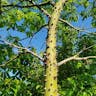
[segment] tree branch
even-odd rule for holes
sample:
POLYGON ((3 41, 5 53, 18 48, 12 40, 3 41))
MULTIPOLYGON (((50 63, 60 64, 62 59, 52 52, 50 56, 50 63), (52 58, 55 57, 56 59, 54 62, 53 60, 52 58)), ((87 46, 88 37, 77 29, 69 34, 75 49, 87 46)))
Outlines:
POLYGON ((85 57, 77 57, 72 60, 83 60, 92 59, 96 58, 96 56, 89 56, 85 57))
POLYGON ((44 2, 39 4, 34 4, 23 6, 15 4, 2 5, 1 7, 15 7, 24 8, 28 8, 38 6, 44 6, 50 4, 50 1, 46 1, 48 2, 44 2))
POLYGON ((78 60, 76 61, 81 60, 85 60, 89 59, 96 58, 96 56, 91 56, 83 57, 79 57, 80 54, 85 51, 91 48, 96 45, 96 44, 93 45, 83 49, 80 51, 75 55, 70 57, 63 60, 58 63, 58 66, 60 66, 67 63, 68 62, 72 60, 78 60))
POLYGON ((72 60, 76 57, 75 56, 71 56, 73 57, 70 57, 59 62, 58 65, 59 66, 60 66, 67 63, 67 62, 72 60))
POLYGON ((12 43, 10 43, 4 40, 0 40, 2 42, 8 45, 19 49, 24 50, 29 53, 38 58, 39 60, 44 61, 44 59, 34 52, 30 50, 27 48, 18 46, 12 43))
POLYGON ((84 48, 76 54, 76 56, 80 55, 80 54, 89 49, 95 46, 96 44, 95 44, 93 45, 92 45, 86 48, 84 48))
POLYGON ((13 58, 9 60, 5 63, 0 65, 0 67, 6 66, 7 64, 13 61, 19 57, 19 55, 18 55, 13 58))
POLYGON ((67 63, 68 62, 72 60, 77 60, 75 61, 83 60, 92 59, 96 58, 96 56, 92 56, 82 57, 80 57, 73 56, 68 58, 64 60, 63 60, 57 64, 59 65, 57 66, 60 66, 67 63))

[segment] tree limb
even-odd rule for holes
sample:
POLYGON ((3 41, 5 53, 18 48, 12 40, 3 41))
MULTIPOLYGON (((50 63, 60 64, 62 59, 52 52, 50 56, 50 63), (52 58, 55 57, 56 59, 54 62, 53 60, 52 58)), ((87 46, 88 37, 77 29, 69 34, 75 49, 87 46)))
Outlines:
POLYGON ((86 48, 84 48, 76 54, 76 56, 80 55, 80 54, 89 49, 95 46, 96 44, 95 44, 93 45, 92 45, 86 48))
POLYGON ((13 58, 9 60, 5 63, 0 65, 0 67, 6 66, 7 64, 13 61, 19 57, 19 55, 18 55, 13 58))
POLYGON ((71 57, 70 57, 59 62, 58 65, 59 66, 60 66, 67 63, 67 62, 72 60, 77 57, 73 56, 71 57))
POLYGON ((5 5, 0 6, 2 7, 15 7, 24 8, 28 8, 38 6, 44 6, 50 4, 50 1, 46 1, 48 2, 44 2, 39 4, 34 4, 22 6, 17 4, 10 4, 6 5, 8 4, 5 5))
POLYGON ((24 50, 29 53, 38 58, 39 60, 44 61, 44 59, 34 52, 30 50, 27 48, 18 46, 12 43, 10 43, 4 40, 0 40, 2 42, 8 45, 19 49, 24 50))
POLYGON ((89 56, 85 57, 77 57, 72 60, 83 60, 92 59, 96 58, 96 56, 89 56))
POLYGON ((59 65, 57 66, 60 66, 67 63, 68 62, 72 60, 77 60, 75 61, 83 60, 92 59, 96 58, 96 56, 92 56, 82 57, 80 57, 73 56, 68 58, 64 60, 63 60, 57 64, 59 65))
POLYGON ((68 62, 72 60, 78 60, 76 61, 81 60, 85 60, 89 59, 96 58, 96 56, 91 56, 83 57, 79 57, 80 54, 85 51, 91 48, 96 45, 96 44, 93 45, 83 49, 80 51, 75 55, 70 57, 63 60, 58 63, 58 66, 60 66, 67 63, 68 62))

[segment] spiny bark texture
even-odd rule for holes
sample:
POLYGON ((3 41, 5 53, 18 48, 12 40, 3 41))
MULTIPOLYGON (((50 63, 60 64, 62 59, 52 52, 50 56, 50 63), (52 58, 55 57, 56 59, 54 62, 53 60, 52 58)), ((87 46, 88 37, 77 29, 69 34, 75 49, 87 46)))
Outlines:
POLYGON ((58 92, 57 81, 57 76, 58 70, 57 66, 56 53, 56 25, 57 25, 61 10, 62 10, 63 5, 66 0, 59 0, 54 7, 54 9, 53 13, 49 22, 49 28, 47 40, 47 44, 46 55, 46 68, 45 83, 45 96, 58 96, 58 92))

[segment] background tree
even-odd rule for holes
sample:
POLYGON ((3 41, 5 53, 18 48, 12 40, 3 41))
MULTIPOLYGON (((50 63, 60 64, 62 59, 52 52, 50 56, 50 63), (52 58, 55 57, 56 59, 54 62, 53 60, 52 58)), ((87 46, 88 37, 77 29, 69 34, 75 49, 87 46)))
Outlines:
MULTIPOLYGON (((0 46, 0 95, 5 96, 22 96, 20 95, 27 96, 27 95, 34 96, 43 96, 44 94, 44 76, 45 72, 44 67, 42 63, 43 59, 43 55, 45 51, 46 47, 46 45, 44 45, 43 50, 40 51, 39 49, 40 47, 38 42, 37 50, 35 45, 33 49, 32 42, 30 41, 34 40, 34 44, 36 39, 33 37, 38 38, 38 33, 41 37, 43 33, 46 39, 46 35, 49 28, 48 27, 48 21, 50 20, 53 10, 54 6, 57 1, 58 0, 50 1, 44 0, 40 1, 34 0, 14 0, 16 1, 10 0, 2 0, 0 4, 0 26, 2 33, 1 31, 0 46), (23 43, 27 41, 27 44, 23 43), (38 53, 39 55, 35 54, 38 53)), ((95 57, 96 51, 95 39, 96 31, 95 26, 96 28, 96 10, 95 6, 96 6, 95 0, 68 0, 63 7, 60 18, 58 22, 57 33, 57 57, 59 69, 58 80, 59 92, 61 96, 95 96, 96 94, 96 82, 95 78, 96 72, 96 61, 95 57), (77 26, 79 23, 80 27, 81 28, 74 27, 73 25, 77 26), (85 26, 80 24, 85 24, 85 26), (86 23, 87 21, 87 25, 86 27, 86 23)))

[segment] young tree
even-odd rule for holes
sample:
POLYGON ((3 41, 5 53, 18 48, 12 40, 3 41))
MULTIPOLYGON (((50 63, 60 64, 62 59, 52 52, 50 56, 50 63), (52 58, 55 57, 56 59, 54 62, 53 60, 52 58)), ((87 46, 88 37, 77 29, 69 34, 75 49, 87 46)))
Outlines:
POLYGON ((27 96, 27 95, 34 96, 38 96, 42 95, 47 96, 58 96, 58 87, 60 95, 65 96, 70 96, 74 95, 81 96, 87 96, 86 94, 96 95, 96 92, 91 91, 96 89, 95 81, 92 75, 96 74, 95 69, 96 71, 96 68, 91 69, 91 66, 89 66, 88 70, 90 70, 91 74, 88 73, 89 71, 86 72, 86 66, 83 64, 93 64, 92 66, 95 66, 95 62, 96 58, 95 53, 96 53, 95 48, 96 50, 95 43, 95 33, 92 33, 93 29, 96 25, 95 13, 96 13, 95 7, 96 5, 95 0, 92 1, 88 0, 53 0, 55 1, 47 0, 38 1, 36 0, 28 0, 18 0, 14 1, 8 0, 2 0, 0 3, 0 19, 0 26, 1 28, 5 28, 9 33, 5 40, 5 37, 4 39, 1 33, 1 37, 0 52, 1 57, 0 61, 1 65, 0 64, 1 69, 0 74, 1 79, 0 80, 1 83, 0 94, 6 96, 12 95, 17 96, 22 96, 20 95, 27 96), (45 53, 42 52, 40 57, 36 52, 36 49, 35 49, 30 46, 29 46, 32 40, 39 32, 42 28, 46 28, 48 32, 47 34, 46 43, 46 48, 45 53), (92 30, 89 31, 86 29, 74 27, 70 22, 75 22, 79 21, 80 24, 79 18, 83 21, 90 17, 92 18, 89 25, 90 27, 92 24, 92 30), (21 39, 18 35, 13 36, 12 33, 18 31, 26 34, 26 38, 21 39), (25 48, 22 42, 22 40, 26 41, 27 37, 29 40, 30 38, 29 43, 25 48), (86 78, 90 80, 89 84, 85 83, 87 82, 86 78), (58 79, 59 86, 57 83, 57 72, 58 74, 58 79), (95 84, 91 84, 92 80, 95 84), (88 91, 84 90, 88 88, 89 88, 88 91), (68 84, 67 85, 64 83, 68 82, 68 84), (80 84, 76 82, 80 81, 80 84), (59 73, 58 73, 58 69, 60 70, 59 73), (44 82, 44 77, 45 79, 45 85, 44 82), (43 67, 42 65, 41 61, 42 63, 43 61, 43 67), (56 53, 56 49, 57 47, 57 51, 56 53), (70 86, 69 90, 68 86, 70 86), (81 16, 80 18, 77 17, 81 16), (45 67, 45 72, 44 70, 45 67), (45 73, 45 78, 44 76, 45 73), (86 86, 88 87, 83 87, 86 86), (45 88, 45 93, 44 91, 45 88))

